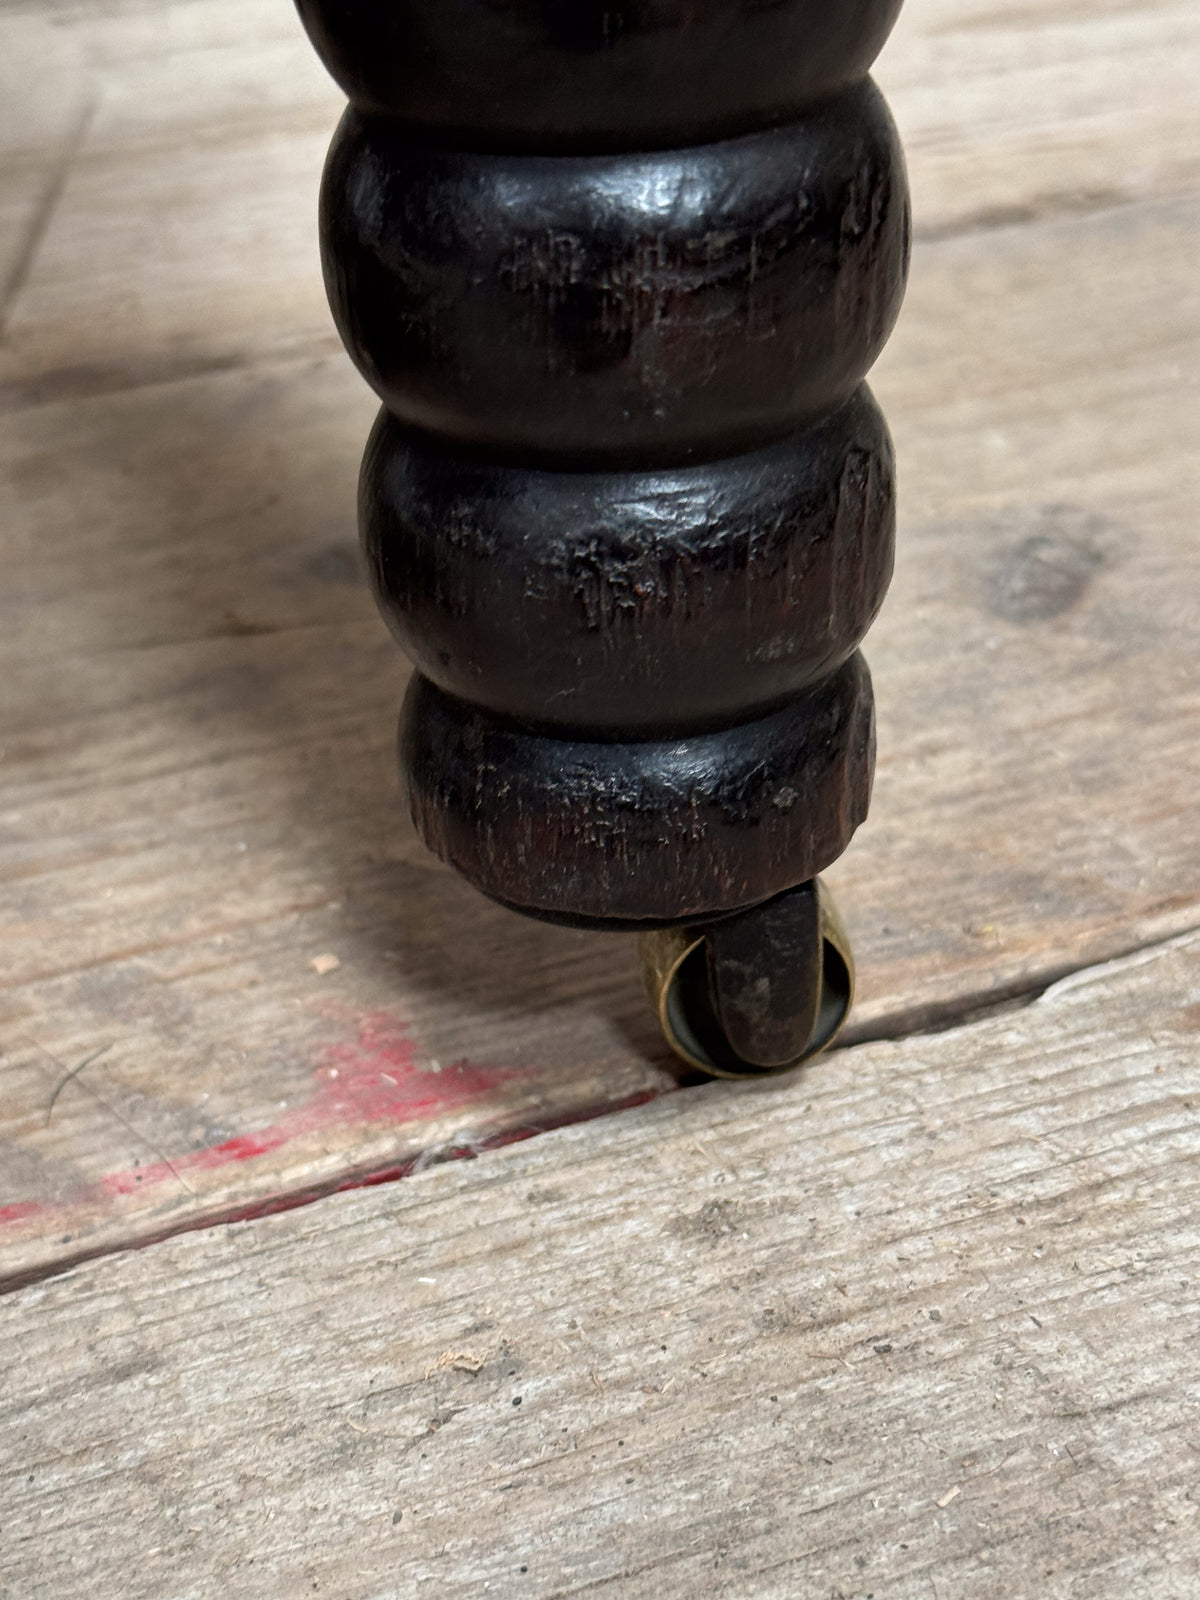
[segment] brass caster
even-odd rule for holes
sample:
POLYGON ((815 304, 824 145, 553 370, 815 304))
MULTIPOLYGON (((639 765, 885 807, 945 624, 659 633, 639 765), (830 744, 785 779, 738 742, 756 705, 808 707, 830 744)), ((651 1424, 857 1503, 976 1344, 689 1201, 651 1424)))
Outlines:
POLYGON ((644 979, 666 1040, 681 1059, 708 1075, 725 1078, 755 1078, 786 1072, 827 1048, 845 1023, 854 997, 854 962, 846 931, 830 892, 816 878, 751 909, 710 925, 668 929, 642 935, 639 944, 644 979))

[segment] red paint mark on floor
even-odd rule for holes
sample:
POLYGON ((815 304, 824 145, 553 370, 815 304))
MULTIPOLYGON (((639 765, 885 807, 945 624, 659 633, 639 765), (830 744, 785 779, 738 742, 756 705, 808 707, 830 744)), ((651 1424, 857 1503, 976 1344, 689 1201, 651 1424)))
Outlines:
POLYGON ((419 1064, 406 1029, 385 1014, 375 1013, 361 1020, 357 1041, 327 1046, 317 1073, 318 1089, 308 1109, 315 1128, 333 1122, 387 1122, 439 1116, 465 1107, 521 1075, 520 1067, 484 1066, 462 1061, 441 1070, 419 1064))
MULTIPOLYGON (((209 1147, 111 1174, 84 1188, 63 1204, 26 1200, 0 1206, 0 1228, 81 1205, 130 1196, 169 1181, 188 1187, 188 1176, 266 1157, 299 1138, 342 1126, 387 1125, 410 1129, 470 1110, 519 1078, 534 1079, 527 1069, 460 1062, 438 1069, 434 1063, 422 1061, 406 1025, 382 1012, 360 1018, 355 1039, 327 1045, 320 1053, 307 1098, 265 1128, 235 1136, 209 1147)), ((494 1128, 501 1105, 489 1108, 494 1131, 460 1144, 442 1144, 399 1162, 345 1173, 329 1182, 296 1188, 241 1207, 217 1204, 205 1211, 202 1196, 188 1213, 121 1248, 140 1248, 183 1232, 254 1219, 298 1207, 337 1192, 396 1181, 433 1164, 474 1157, 561 1127, 646 1103, 676 1086, 665 1074, 660 1087, 641 1090, 617 1100, 573 1105, 533 1122, 514 1120, 509 1128, 494 1128)), ((87 1248, 86 1229, 70 1257, 0 1284, 7 1290, 75 1263, 108 1253, 112 1247, 87 1248)), ((522 1115, 518 1103, 509 1112, 515 1120, 522 1115)))
POLYGON ((401 1125, 428 1121, 463 1110, 521 1074, 519 1068, 482 1066, 463 1062, 441 1069, 421 1063, 406 1026, 384 1013, 372 1013, 360 1020, 357 1039, 324 1047, 308 1099, 265 1128, 167 1161, 161 1161, 108 1175, 95 1186, 95 1192, 107 1196, 126 1196, 168 1180, 185 1181, 187 1176, 266 1156, 305 1136, 339 1126, 387 1123, 401 1125))

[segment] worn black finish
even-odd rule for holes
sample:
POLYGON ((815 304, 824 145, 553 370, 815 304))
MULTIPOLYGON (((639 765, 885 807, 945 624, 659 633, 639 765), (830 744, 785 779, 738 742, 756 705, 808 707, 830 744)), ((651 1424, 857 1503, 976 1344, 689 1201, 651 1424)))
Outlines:
POLYGON ((474 148, 534 148, 549 154, 574 149, 640 149, 710 140, 778 124, 865 76, 896 18, 901 0, 469 0, 297 0, 302 20, 323 60, 352 102, 367 113, 394 117, 429 137, 474 148))
POLYGON ((414 818, 428 844, 488 894, 532 914, 585 925, 695 930, 669 989, 714 1070, 771 1070, 825 1041, 850 1002, 849 954, 812 879, 842 851, 867 810, 874 750, 870 682, 858 650, 892 572, 894 472, 886 426, 862 381, 898 314, 909 252, 909 215, 903 161, 889 113, 865 74, 899 7, 891 0, 298 0, 307 29, 352 101, 331 149, 322 189, 322 254, 330 302, 348 351, 385 403, 363 463, 359 516, 374 589, 386 619, 419 667, 401 717, 401 764, 414 818))
POLYGON ((865 388, 819 424, 765 450, 700 465, 622 473, 568 472, 493 464, 452 452, 381 413, 364 459, 359 517, 374 591, 390 627, 422 673, 454 695, 517 719, 607 737, 650 736, 720 727, 780 705, 838 667, 857 646, 881 603, 891 574, 894 538, 894 472, 890 442, 881 414, 865 388))
POLYGON ((644 154, 558 157, 482 154, 430 148, 396 125, 348 111, 332 147, 322 188, 322 253, 331 307, 347 348, 392 414, 412 425, 510 459, 617 465, 709 458, 759 446, 848 398, 882 348, 900 306, 909 231, 905 173, 894 128, 879 92, 867 81, 793 124, 741 139, 644 154))
POLYGON ((568 915, 577 922, 637 924, 690 920, 755 904, 777 892, 791 876, 806 880, 839 856, 866 812, 874 750, 873 701, 866 665, 858 654, 814 689, 769 715, 708 734, 630 742, 587 740, 530 731, 442 693, 420 675, 413 678, 401 723, 401 761, 417 826, 431 847, 488 893, 524 910, 568 915))

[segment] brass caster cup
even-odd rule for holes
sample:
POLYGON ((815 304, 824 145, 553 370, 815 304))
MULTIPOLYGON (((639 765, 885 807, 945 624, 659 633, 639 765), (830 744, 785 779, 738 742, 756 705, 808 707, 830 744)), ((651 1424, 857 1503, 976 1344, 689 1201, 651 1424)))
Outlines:
POLYGON ((692 1067, 711 1076, 731 1079, 760 1078, 789 1071, 828 1048, 843 1026, 853 1003, 855 968, 847 933, 830 891, 817 879, 740 916, 736 974, 745 990, 746 942, 753 949, 756 917, 764 925, 766 909, 772 921, 769 939, 764 931, 761 964, 751 957, 751 967, 762 974, 750 990, 766 1022, 773 1010, 801 1019, 786 1059, 779 1059, 779 1027, 773 1028, 763 1061, 756 1059, 753 1019, 748 1026, 743 992, 738 1048, 730 1040, 731 1000, 723 997, 722 975, 727 924, 667 929, 640 935, 639 948, 644 981, 664 1035, 673 1052, 692 1067), (791 940, 780 939, 781 922, 791 940))

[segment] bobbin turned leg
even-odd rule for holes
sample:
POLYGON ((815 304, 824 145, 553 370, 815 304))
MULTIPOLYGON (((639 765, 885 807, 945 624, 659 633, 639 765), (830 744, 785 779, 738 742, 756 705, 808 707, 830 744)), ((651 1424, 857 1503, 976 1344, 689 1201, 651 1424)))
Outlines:
POLYGON ((908 253, 907 195, 895 129, 866 72, 895 15, 896 0, 667 0, 597 6, 585 0, 301 0, 306 26, 353 102, 333 143, 322 192, 322 246, 331 305, 349 351, 385 403, 364 458, 359 516, 374 589, 386 619, 418 667, 401 720, 401 765, 418 829, 431 847, 490 895, 535 917, 641 931, 646 972, 669 1040, 692 1063, 719 1074, 779 1070, 826 1044, 849 1007, 853 970, 843 933, 815 877, 842 852, 867 809, 873 757, 872 690, 858 649, 892 572, 894 472, 885 424, 862 381, 898 312, 908 253))

